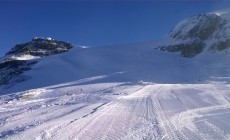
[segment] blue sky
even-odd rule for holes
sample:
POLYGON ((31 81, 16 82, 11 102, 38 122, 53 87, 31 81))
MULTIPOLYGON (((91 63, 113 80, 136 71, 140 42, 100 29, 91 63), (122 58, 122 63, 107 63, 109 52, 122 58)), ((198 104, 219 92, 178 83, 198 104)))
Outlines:
POLYGON ((4 1, 0 1, 0 56, 3 56, 7 51, 18 43, 29 42, 34 36, 47 37, 51 37, 58 40, 68 41, 75 44, 94 46, 98 46, 136 42, 149 41, 156 40, 167 34, 177 23, 185 18, 201 13, 214 11, 216 10, 230 8, 230 2, 218 0, 214 1, 204 0, 205 1, 196 0, 192 1, 192 0, 185 1, 181 0, 145 1, 133 1, 129 0, 123 1, 105 1, 107 0, 99 1, 96 0, 92 1, 59 1, 32 1, 16 0, 4 1))

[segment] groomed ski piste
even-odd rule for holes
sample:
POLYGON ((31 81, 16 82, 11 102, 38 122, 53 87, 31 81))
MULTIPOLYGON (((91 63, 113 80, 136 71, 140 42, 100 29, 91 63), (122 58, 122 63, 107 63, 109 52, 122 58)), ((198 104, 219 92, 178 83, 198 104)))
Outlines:
POLYGON ((34 77, 24 82, 19 83, 13 87, 8 89, 1 89, 7 94, 0 96, 0 139, 37 139, 64 139, 74 139, 78 140, 87 139, 191 139, 230 139, 230 87, 228 73, 230 67, 228 59, 230 56, 221 54, 204 53, 192 59, 184 58, 174 53, 169 53, 160 51, 153 48, 151 43, 145 43, 147 44, 129 45, 133 48, 123 46, 80 49, 74 48, 69 52, 41 59, 31 70, 26 72, 25 75, 34 77), (86 77, 93 71, 92 75, 98 76, 86 77), (73 78, 80 79, 74 81, 73 78), (16 91, 21 90, 21 92, 13 92, 16 91))
POLYGON ((42 89, 38 89, 24 93, 5 97, 1 104, 1 139, 80 139, 229 139, 229 119, 230 115, 229 94, 229 85, 209 84, 155 84, 151 83, 145 84, 111 83, 106 83, 102 84, 93 84, 62 88, 56 87, 51 87, 42 89), (13 96, 19 96, 14 100, 10 100, 13 96))

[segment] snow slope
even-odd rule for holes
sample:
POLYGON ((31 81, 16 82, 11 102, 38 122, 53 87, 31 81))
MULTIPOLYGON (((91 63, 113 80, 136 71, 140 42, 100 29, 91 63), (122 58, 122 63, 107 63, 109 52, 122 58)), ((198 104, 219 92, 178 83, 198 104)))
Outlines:
POLYGON ((161 43, 169 44, 178 43, 178 41, 168 36, 161 41, 135 44, 120 45, 85 49, 73 48, 64 53, 40 58, 38 63, 32 66, 31 70, 24 72, 22 76, 28 77, 26 81, 18 83, 14 86, 10 88, 0 87, 0 139, 37 139, 58 139, 62 140, 71 139, 81 140, 100 139, 174 139, 190 140, 199 139, 206 139, 210 140, 219 139, 230 139, 230 124, 229 120, 230 116, 230 57, 228 53, 220 52, 214 52, 206 50, 192 58, 187 58, 180 56, 178 51, 173 53, 157 49, 161 43))
POLYGON ((134 84, 130 83, 105 83, 83 84, 81 86, 82 81, 77 81, 74 83, 46 87, 9 95, 1 96, 0 110, 1 114, 0 123, 0 138, 3 139, 61 139, 59 140, 72 139, 163 139, 230 139, 229 123, 230 111, 230 88, 229 84, 212 83, 200 84, 172 84, 138 83, 134 84))
POLYGON ((117 46, 94 48, 81 49, 75 48, 71 49, 70 51, 65 53, 47 57, 40 60, 38 64, 34 65, 31 70, 24 73, 23 75, 30 78, 26 82, 22 82, 9 89, 2 89, 2 94, 13 93, 11 92, 20 91, 63 83, 92 77, 105 75, 103 78, 95 80, 97 82, 128 82, 149 81, 160 83, 195 83, 200 81, 209 79, 209 72, 205 61, 205 65, 198 60, 194 60, 183 58, 181 56, 156 50, 154 43, 147 43, 145 44, 133 44, 125 46, 117 46))
POLYGON ((155 49, 152 43, 100 48, 77 49, 73 49, 66 53, 48 57, 43 59, 30 70, 25 73, 30 79, 15 86, 9 89, 3 89, 4 95, 0 96, 0 139, 93 139, 229 139, 230 135, 228 118, 230 117, 230 103, 229 66, 228 55, 207 53, 193 59, 184 58, 178 55, 166 52, 162 52, 155 49))

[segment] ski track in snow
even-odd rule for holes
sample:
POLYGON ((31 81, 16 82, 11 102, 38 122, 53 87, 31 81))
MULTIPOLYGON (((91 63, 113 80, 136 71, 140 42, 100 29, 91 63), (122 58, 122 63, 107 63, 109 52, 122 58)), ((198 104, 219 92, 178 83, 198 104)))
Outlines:
POLYGON ((168 84, 141 83, 137 84, 125 83, 97 83, 99 84, 77 85, 64 87, 60 85, 61 88, 45 88, 32 90, 24 92, 1 96, 0 101, 0 139, 58 139, 74 139, 78 140, 85 139, 109 139, 113 140, 124 139, 155 139, 159 140, 168 139, 229 139, 230 133, 229 129, 230 125, 228 119, 230 116, 230 107, 229 100, 230 98, 229 85, 207 84, 168 84))

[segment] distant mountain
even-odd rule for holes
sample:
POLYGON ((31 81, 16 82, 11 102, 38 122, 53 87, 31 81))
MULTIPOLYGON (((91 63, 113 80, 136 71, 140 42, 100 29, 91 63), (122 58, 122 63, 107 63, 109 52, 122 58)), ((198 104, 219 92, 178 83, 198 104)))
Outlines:
POLYGON ((17 45, 8 52, 4 57, 0 59, 0 86, 10 87, 19 82, 21 82, 29 78, 30 77, 23 76, 22 73, 31 69, 32 65, 36 64, 39 60, 40 58, 51 55, 62 53, 67 51, 73 47, 73 45, 62 41, 58 41, 50 38, 39 38, 37 37, 32 39, 32 41, 25 43, 19 44, 17 45))
POLYGON ((180 52, 182 56, 187 57, 193 57, 199 54, 205 50, 216 52, 224 51, 228 51, 228 48, 230 48, 230 11, 228 10, 222 10, 224 11, 212 12, 213 13, 200 14, 182 21, 169 33, 169 38, 170 38, 175 41, 174 42, 173 44, 169 44, 158 47, 162 50, 172 52, 180 52))

